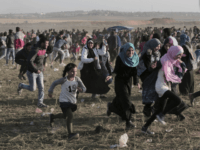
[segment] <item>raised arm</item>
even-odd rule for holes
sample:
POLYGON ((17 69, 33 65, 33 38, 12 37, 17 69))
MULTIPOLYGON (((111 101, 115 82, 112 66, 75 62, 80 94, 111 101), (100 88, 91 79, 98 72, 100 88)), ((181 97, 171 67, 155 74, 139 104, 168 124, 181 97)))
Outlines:
POLYGON ((106 54, 106 46, 104 44, 101 49, 96 49, 98 54, 98 55, 102 56, 106 54))
POLYGON ((52 94, 54 89, 57 85, 62 84, 66 81, 66 77, 62 78, 61 78, 53 82, 50 87, 48 91, 51 95, 52 94))

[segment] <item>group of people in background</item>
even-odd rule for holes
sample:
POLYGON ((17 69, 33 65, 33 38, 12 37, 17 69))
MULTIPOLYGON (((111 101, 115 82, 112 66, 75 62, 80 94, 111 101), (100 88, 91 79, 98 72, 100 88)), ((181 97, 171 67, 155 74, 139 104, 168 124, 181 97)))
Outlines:
MULTIPOLYGON (((34 30, 26 33, 16 26, 16 34, 10 29, 8 36, 6 32, 0 34, 1 59, 6 58, 6 65, 9 65, 9 60, 12 59, 12 65, 17 64, 21 66, 18 76, 20 80, 26 80, 25 72, 29 81, 29 85, 20 82, 17 89, 18 94, 21 95, 23 89, 31 91, 35 91, 37 86, 39 91, 37 107, 41 108, 45 108, 49 106, 44 103, 44 78, 43 74, 45 67, 48 67, 47 62, 49 56, 49 66, 53 69, 54 63, 59 60, 60 67, 64 67, 62 78, 53 82, 48 91, 49 98, 53 96, 53 90, 57 85, 61 84, 61 91, 59 99, 61 109, 63 113, 50 115, 50 126, 53 126, 54 119, 67 119, 67 128, 69 135, 69 139, 78 138, 79 134, 73 132, 73 113, 77 108, 77 98, 79 93, 83 92, 90 93, 92 98, 96 98, 98 95, 102 98, 107 98, 106 94, 110 91, 109 85, 114 81, 114 87, 116 96, 113 100, 107 104, 107 117, 114 113, 120 116, 126 123, 126 130, 136 127, 131 120, 132 114, 136 113, 135 105, 130 100, 131 95, 132 83, 142 90, 142 94, 141 101, 144 106, 143 113, 148 118, 141 131, 146 134, 155 134, 147 128, 157 118, 163 125, 167 125, 164 117, 168 114, 174 114, 182 122, 185 118, 183 112, 190 106, 180 99, 179 93, 184 96, 188 95, 192 106, 196 97, 200 96, 200 92, 194 93, 194 70, 198 69, 198 65, 200 53, 200 46, 196 44, 194 52, 194 43, 190 40, 193 33, 195 38, 200 33, 196 25, 193 30, 185 27, 183 29, 167 28, 156 28, 148 27, 144 29, 138 28, 134 31, 120 31, 116 30, 109 32, 104 28, 102 31, 98 30, 94 30, 90 36, 86 30, 78 31, 74 31, 62 30, 58 32, 53 29, 50 29, 43 32, 39 31, 35 32, 34 30), (72 62, 80 59, 78 67, 72 62), (66 58, 70 59, 71 63, 64 64, 66 58), (77 76, 77 70, 80 70, 80 77, 77 76)), ((200 73, 199 69, 196 73, 200 73)))

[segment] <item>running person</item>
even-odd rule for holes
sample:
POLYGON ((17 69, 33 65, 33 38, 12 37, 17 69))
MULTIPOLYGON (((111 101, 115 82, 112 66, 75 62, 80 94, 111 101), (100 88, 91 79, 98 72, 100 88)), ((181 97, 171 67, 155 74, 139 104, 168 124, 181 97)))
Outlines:
MULTIPOLYGON (((159 97, 155 102, 155 110, 152 116, 148 119, 146 123, 142 128, 142 132, 148 134, 154 134, 154 132, 149 131, 148 128, 151 124, 156 118, 157 117, 160 122, 165 125, 164 116, 169 112, 178 106, 182 103, 182 101, 179 96, 178 96, 174 93, 171 90, 171 83, 181 83, 181 77, 180 79, 181 74, 183 74, 185 70, 181 68, 183 64, 182 64, 181 60, 180 60, 184 52, 182 47, 180 46, 172 46, 167 52, 161 59, 162 68, 159 70, 157 79, 155 87, 157 93, 159 97), (175 65, 179 70, 178 73, 174 73, 174 69, 175 65)), ((181 112, 185 109, 179 111, 177 115, 181 116, 181 112)))
POLYGON ((132 112, 133 113, 135 113, 135 107, 130 100, 131 91, 132 83, 132 77, 134 78, 135 84, 136 85, 138 84, 139 89, 141 87, 140 86, 138 82, 137 71, 136 65, 137 66, 139 62, 139 58, 136 52, 135 53, 135 48, 133 44, 131 43, 127 43, 121 47, 120 51, 121 51, 119 55, 116 60, 116 63, 114 71, 112 75, 107 77, 106 80, 107 81, 113 77, 113 76, 117 76, 115 78, 115 89, 116 97, 114 98, 112 103, 108 103, 107 108, 107 116, 110 116, 112 111, 113 112, 118 115, 124 120, 126 121, 126 129, 129 129, 135 127, 131 121, 132 112))
POLYGON ((33 47, 33 48, 30 53, 28 57, 27 66, 27 76, 29 81, 29 85, 23 84, 24 83, 19 83, 18 88, 17 90, 19 95, 21 95, 23 89, 26 89, 30 91, 35 91, 36 89, 36 83, 39 91, 38 102, 37 106, 40 107, 48 107, 47 105, 43 103, 44 95, 44 85, 43 76, 44 64, 43 64, 46 52, 46 50, 49 44, 49 40, 44 37, 42 38, 41 38, 37 45, 37 47, 33 47))
POLYGON ((79 137, 79 134, 77 133, 73 133, 73 112, 76 111, 77 107, 76 102, 77 104, 76 93, 77 91, 81 92, 85 92, 86 90, 86 88, 79 77, 75 76, 77 75, 77 67, 75 64, 71 63, 69 63, 69 64, 65 66, 65 68, 63 72, 63 78, 61 78, 53 82, 48 92, 49 92, 49 97, 53 98, 52 97, 54 88, 58 85, 61 84, 61 91, 59 99, 60 103, 60 106, 63 113, 55 114, 51 114, 50 117, 50 126, 52 127, 54 123, 54 119, 66 119, 67 128, 68 132, 68 138, 70 139, 79 137), (68 73, 67 77, 66 74, 66 73, 68 73))

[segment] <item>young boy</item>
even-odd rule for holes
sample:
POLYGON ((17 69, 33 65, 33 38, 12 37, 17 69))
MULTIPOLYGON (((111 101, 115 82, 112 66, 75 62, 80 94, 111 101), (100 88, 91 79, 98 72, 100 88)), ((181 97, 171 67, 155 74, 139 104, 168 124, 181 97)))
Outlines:
POLYGON ((73 122, 72 124, 73 116, 73 112, 76 111, 77 107, 76 102, 77 104, 76 95, 77 91, 80 92, 85 92, 86 90, 86 88, 79 77, 75 76, 77 75, 77 67, 75 64, 71 63, 69 63, 69 64, 65 66, 65 68, 63 72, 63 78, 61 78, 53 82, 49 90, 48 91, 49 93, 49 97, 53 98, 52 97, 54 88, 58 85, 61 84, 61 91, 59 99, 61 109, 63 113, 55 114, 51 114, 50 117, 50 125, 52 128, 54 121, 54 119, 66 119, 67 123, 68 137, 70 139, 79 138, 79 134, 77 133, 73 133, 73 122), (67 77, 66 74, 66 73, 68 73, 67 77))

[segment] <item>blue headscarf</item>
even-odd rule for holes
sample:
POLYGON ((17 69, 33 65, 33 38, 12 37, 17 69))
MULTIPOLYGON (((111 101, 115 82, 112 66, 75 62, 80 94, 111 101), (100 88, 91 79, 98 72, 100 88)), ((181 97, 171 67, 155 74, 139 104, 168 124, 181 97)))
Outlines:
POLYGON ((119 56, 124 64, 129 67, 136 67, 139 63, 139 58, 136 52, 134 52, 134 53, 132 57, 127 57, 126 53, 129 48, 131 47, 135 50, 135 48, 133 44, 131 43, 127 43, 121 47, 120 51, 119 56))

